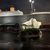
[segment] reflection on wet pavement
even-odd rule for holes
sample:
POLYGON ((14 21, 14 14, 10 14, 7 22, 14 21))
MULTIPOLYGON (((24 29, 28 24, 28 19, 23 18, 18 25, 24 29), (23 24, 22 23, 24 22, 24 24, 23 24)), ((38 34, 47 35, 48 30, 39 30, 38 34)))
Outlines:
POLYGON ((42 30, 42 35, 43 33, 42 39, 38 40, 35 41, 35 40, 32 41, 24 44, 23 50, 29 49, 30 50, 50 50, 50 30, 42 30))

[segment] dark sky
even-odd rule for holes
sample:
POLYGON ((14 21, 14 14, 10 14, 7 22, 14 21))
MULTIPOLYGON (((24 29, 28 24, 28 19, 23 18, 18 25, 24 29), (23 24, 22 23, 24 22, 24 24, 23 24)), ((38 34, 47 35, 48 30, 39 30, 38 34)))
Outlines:
MULTIPOLYGON (((16 11, 18 9, 24 12, 25 13, 27 13, 31 11, 29 0, 0 0, 0 8, 3 10, 8 10, 10 6, 10 5, 14 5, 16 7, 16 11)), ((50 11, 50 0, 35 0, 34 9, 35 7, 36 11, 50 11)))

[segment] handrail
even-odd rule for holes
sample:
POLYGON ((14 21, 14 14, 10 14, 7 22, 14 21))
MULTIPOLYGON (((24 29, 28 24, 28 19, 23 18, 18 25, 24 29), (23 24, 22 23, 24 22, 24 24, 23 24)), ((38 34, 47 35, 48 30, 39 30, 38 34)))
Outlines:
POLYGON ((18 14, 15 12, 16 13, 12 12, 7 12, 9 11, 5 12, 1 12, 0 14, 0 18, 2 16, 20 16, 31 15, 41 15, 39 14, 43 15, 41 14, 45 15, 50 14, 50 12, 34 12, 29 14, 25 14, 21 15, 23 14, 18 14))

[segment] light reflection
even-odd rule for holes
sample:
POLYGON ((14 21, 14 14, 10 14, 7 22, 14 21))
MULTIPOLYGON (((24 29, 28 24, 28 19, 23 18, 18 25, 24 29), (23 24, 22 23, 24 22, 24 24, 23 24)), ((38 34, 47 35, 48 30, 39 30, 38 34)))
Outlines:
POLYGON ((29 0, 30 3, 34 3, 34 0, 29 0))

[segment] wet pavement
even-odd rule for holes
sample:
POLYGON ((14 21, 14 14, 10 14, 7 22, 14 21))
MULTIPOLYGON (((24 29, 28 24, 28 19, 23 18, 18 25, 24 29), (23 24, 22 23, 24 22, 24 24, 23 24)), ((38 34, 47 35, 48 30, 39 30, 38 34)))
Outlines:
MULTIPOLYGON (((44 30, 46 29, 40 31, 42 31, 42 38, 37 40, 28 41, 21 43, 24 45, 19 49, 14 49, 17 50, 50 50, 50 29, 48 30, 49 29, 44 30)), ((18 47, 20 46, 13 46, 17 48, 18 47)), ((18 45, 19 45, 19 44, 18 43, 18 45)))
POLYGON ((47 30, 42 30, 42 38, 39 40, 34 40, 30 42, 26 42, 24 45, 23 50, 27 50, 25 49, 32 50, 50 50, 50 30, 46 29, 47 30))

